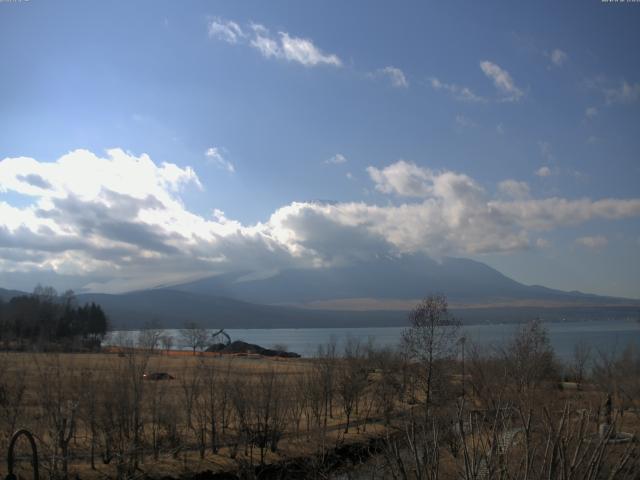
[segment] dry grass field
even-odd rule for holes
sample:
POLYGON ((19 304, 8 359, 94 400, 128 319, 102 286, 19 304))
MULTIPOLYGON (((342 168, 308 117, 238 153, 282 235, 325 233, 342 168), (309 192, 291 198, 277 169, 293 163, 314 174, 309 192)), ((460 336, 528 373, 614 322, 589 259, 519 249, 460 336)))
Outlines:
MULTIPOLYGON (((340 356, 327 347, 314 359, 289 359, 131 349, 90 354, 0 353, 0 448, 5 452, 11 434, 20 427, 30 430, 37 437, 41 478, 135 478, 188 477, 203 471, 222 472, 242 478, 329 478, 345 469, 361 473, 358 478, 561 479, 640 478, 640 455, 635 437, 640 430, 640 355, 634 350, 592 360, 588 375, 579 365, 557 366, 547 340, 533 325, 499 353, 469 349, 466 359, 411 356, 402 351, 381 350, 351 342, 340 356)), ((29 478, 30 472, 26 441, 19 442, 17 471, 29 478)), ((0 466, 0 475, 6 475, 6 465, 0 466)))
MULTIPOLYGON (((322 398, 316 398, 315 408, 302 398, 308 394, 310 382, 318 385, 318 370, 314 360, 246 357, 178 352, 151 354, 140 351, 88 354, 0 353, 2 389, 6 389, 4 417, 1 446, 5 451, 10 433, 17 428, 27 428, 37 436, 42 474, 56 476, 65 472, 85 478, 113 478, 123 475, 118 470, 136 449, 135 471, 153 476, 178 476, 187 472, 236 470, 241 466, 278 461, 286 458, 316 455, 319 442, 324 450, 348 442, 360 442, 366 437, 380 432, 379 417, 373 418, 372 401, 358 400, 362 406, 367 405, 369 418, 358 415, 350 420, 353 425, 345 434, 346 416, 334 397, 331 410, 324 419, 322 398), (246 435, 269 434, 277 429, 277 452, 272 451, 271 439, 246 440, 246 435), (147 380, 144 374, 167 373, 172 379, 147 380), (216 445, 211 437, 212 422, 218 422, 216 445), (61 434, 70 434, 68 446, 64 447, 58 439, 61 434), (61 464, 65 455, 68 459, 66 467, 61 464), (133 424, 138 424, 138 440, 133 424), (61 424, 67 420, 66 432, 61 424), (92 444, 94 461, 91 468, 92 444), (105 452, 110 448, 111 459, 105 452)), ((19 445, 20 469, 29 471, 26 442, 19 445)), ((6 466, 1 464, 0 475, 6 475, 6 466)))

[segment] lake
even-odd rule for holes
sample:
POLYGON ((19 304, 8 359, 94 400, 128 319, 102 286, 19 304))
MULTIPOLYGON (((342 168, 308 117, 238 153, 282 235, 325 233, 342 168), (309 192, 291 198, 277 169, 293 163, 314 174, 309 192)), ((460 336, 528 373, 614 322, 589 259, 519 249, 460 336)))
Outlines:
MULTIPOLYGON (((333 338, 340 344, 351 336, 365 342, 371 339, 377 346, 396 346, 400 341, 403 327, 373 327, 371 328, 311 328, 289 329, 226 329, 232 340, 240 340, 269 348, 275 345, 285 345, 289 351, 298 353, 305 357, 313 356, 317 349, 318 345, 325 344, 333 338)), ((595 320, 591 321, 557 322, 544 323, 557 356, 562 359, 571 358, 576 343, 583 341, 592 347, 595 353, 599 350, 608 352, 621 351, 630 343, 640 347, 640 323, 634 320, 595 320)), ((519 324, 478 324, 462 326, 462 330, 468 341, 483 346, 499 345, 510 339, 520 326, 519 324)), ((180 341, 180 330, 168 330, 164 332, 173 337, 177 348, 181 348, 180 341)), ((128 334, 134 339, 138 332, 133 331, 128 334)))

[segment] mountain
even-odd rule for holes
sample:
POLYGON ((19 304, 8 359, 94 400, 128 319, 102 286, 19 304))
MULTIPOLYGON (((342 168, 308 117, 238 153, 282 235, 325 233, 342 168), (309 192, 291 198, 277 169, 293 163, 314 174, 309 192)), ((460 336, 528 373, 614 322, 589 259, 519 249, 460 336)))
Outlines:
POLYGON ((12 290, 0 288, 0 299, 4 301, 7 301, 16 296, 22 295, 26 294, 24 292, 16 290, 12 290))
MULTIPOLYGON (((231 328, 299 328, 322 327, 361 327, 406 325, 408 312, 418 300, 431 293, 441 293, 447 296, 453 314, 464 322, 500 322, 523 321, 538 317, 544 320, 574 320, 596 318, 637 318, 640 311, 640 301, 556 290, 540 286, 527 286, 511 279, 482 263, 465 259, 448 258, 438 262, 420 254, 396 258, 384 258, 343 267, 285 270, 266 278, 257 278, 244 272, 216 276, 182 284, 120 294, 82 293, 77 295, 79 303, 96 302, 103 307, 115 328, 140 328, 148 321, 157 320, 167 328, 179 328, 187 321, 196 321, 206 327, 231 328)), ((7 299, 21 292, 0 289, 0 298, 7 299)))
POLYGON ((261 304, 283 304, 314 308, 331 308, 338 305, 343 308, 367 310, 367 305, 384 309, 385 304, 394 309, 406 309, 402 305, 410 304, 430 293, 438 292, 446 295, 451 305, 461 307, 531 306, 545 307, 640 304, 638 301, 556 290, 540 286, 527 286, 509 278, 485 264, 472 260, 456 258, 446 258, 439 262, 422 255, 408 255, 398 258, 385 258, 342 267, 310 269, 288 269, 267 278, 243 280, 244 273, 230 274, 207 278, 171 287, 176 290, 207 295, 213 294, 261 304))

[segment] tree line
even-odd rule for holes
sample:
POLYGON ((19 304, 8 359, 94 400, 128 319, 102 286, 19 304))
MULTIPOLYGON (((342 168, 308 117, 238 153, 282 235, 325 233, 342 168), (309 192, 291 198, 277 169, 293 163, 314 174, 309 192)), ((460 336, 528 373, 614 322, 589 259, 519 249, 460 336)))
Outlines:
POLYGON ((84 305, 79 305, 73 291, 69 290, 59 295, 53 287, 43 287, 39 285, 34 290, 32 294, 13 297, 7 301, 0 300, 0 340, 6 349, 47 348, 56 345, 71 348, 75 347, 98 348, 108 329, 109 323, 106 315, 100 306, 92 302, 84 305))

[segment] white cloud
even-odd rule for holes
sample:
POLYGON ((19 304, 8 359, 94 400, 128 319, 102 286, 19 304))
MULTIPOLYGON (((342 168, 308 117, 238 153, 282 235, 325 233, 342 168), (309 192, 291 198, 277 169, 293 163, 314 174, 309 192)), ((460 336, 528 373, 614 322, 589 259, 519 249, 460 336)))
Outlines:
MULTIPOLYGON (((116 149, 103 158, 82 150, 71 152, 55 162, 41 162, 27 158, 9 158, 0 162, 0 183, 4 189, 23 193, 33 198, 33 204, 22 207, 15 207, 0 201, 0 270, 68 273, 85 279, 86 284, 98 290, 123 290, 223 271, 227 268, 267 269, 295 263, 295 245, 291 249, 274 241, 267 226, 246 227, 218 212, 210 219, 191 213, 179 198, 180 191, 189 185, 200 186, 198 178, 192 169, 171 164, 154 164, 145 154, 138 157, 116 149), (19 179, 37 174, 51 186, 45 189, 19 179), (16 252, 28 260, 17 260, 16 252)), ((312 259, 304 258, 296 262, 303 265, 312 259)))
POLYGON ((338 153, 323 162, 326 164, 342 164, 347 162, 347 158, 343 155, 339 153, 338 153))
POLYGON ((585 114, 586 118, 591 119, 595 118, 596 117, 598 113, 598 109, 595 107, 592 106, 585 109, 585 114))
POLYGON ((383 76, 388 78, 392 86, 398 88, 409 88, 409 83, 403 71, 396 67, 388 66, 378 70, 374 73, 369 75, 373 77, 378 76, 383 76))
POLYGON ((245 37, 245 34, 241 28, 237 23, 219 18, 210 19, 208 26, 208 33, 210 38, 216 38, 232 44, 236 44, 245 37))
POLYGON ((374 182, 376 190, 385 193, 393 193, 401 196, 414 197, 424 197, 430 195, 432 190, 431 183, 434 175, 430 170, 419 167, 413 163, 401 160, 382 169, 370 166, 367 171, 374 182))
POLYGON ((550 56, 551 62, 556 66, 560 67, 564 65, 568 58, 567 54, 563 51, 559 49, 555 49, 551 52, 550 56))
POLYGON ((518 87, 516 85, 509 73, 496 64, 489 61, 481 61, 480 67, 484 74, 492 80, 496 88, 502 95, 504 101, 519 101, 524 96, 524 92, 518 87))
POLYGON ((530 189, 526 182, 518 181, 511 179, 506 180, 502 181, 498 184, 499 190, 501 192, 509 197, 516 199, 523 199, 529 197, 530 189))
POLYGON ((346 175, 345 175, 348 180, 353 180, 353 178, 354 178, 352 173, 351 172, 347 172, 346 175))
POLYGON ((547 177, 551 175, 552 173, 551 169, 547 166, 543 166, 537 170, 536 169, 535 174, 540 177, 547 177))
POLYGON ((336 54, 326 54, 309 39, 292 36, 288 32, 281 31, 275 36, 263 25, 255 23, 250 23, 246 31, 235 22, 219 18, 209 21, 209 36, 233 44, 242 44, 250 46, 256 49, 266 58, 282 59, 310 67, 321 65, 342 66, 342 62, 336 54))
POLYGON ((219 168, 226 170, 230 173, 235 173, 235 169, 234 165, 223 156, 219 148, 215 147, 211 147, 206 150, 205 155, 208 161, 215 165, 219 168))
POLYGON ((640 83, 630 84, 626 81, 623 81, 618 88, 608 88, 604 90, 606 102, 609 105, 617 103, 624 104, 628 104, 636 102, 640 97, 640 83))
POLYGON ((269 31, 263 26, 259 24, 251 24, 251 28, 254 33, 254 37, 251 40, 250 45, 258 50, 264 57, 269 58, 273 57, 276 58, 282 58, 283 54, 279 43, 271 37, 269 31))
POLYGON ((496 126, 496 132, 501 135, 503 135, 505 132, 504 127, 502 123, 501 123, 496 126))
POLYGON ((454 84, 449 84, 441 81, 435 77, 431 77, 429 80, 431 87, 436 90, 442 90, 447 92, 457 100, 471 102, 486 102, 486 99, 475 94, 470 88, 454 84))
POLYGON ((338 56, 333 54, 326 54, 313 44, 311 40, 302 38, 292 37, 286 32, 279 32, 282 51, 285 59, 297 62, 305 66, 315 66, 321 64, 326 64, 340 67, 342 63, 338 56))
POLYGON ((598 249, 606 247, 608 243, 608 239, 603 236, 600 235, 596 236, 587 236, 581 237, 576 239, 576 243, 584 247, 592 249, 598 249))
POLYGON ((200 186, 199 178, 191 167, 181 168, 174 164, 165 162, 158 166, 146 154, 136 157, 120 149, 107 150, 108 158, 101 158, 86 150, 76 150, 61 157, 55 163, 39 162, 33 158, 23 157, 6 158, 0 162, 0 191, 12 191, 30 196, 41 196, 49 198, 62 198, 71 193, 81 199, 97 197, 103 190, 143 198, 150 194, 164 201, 168 198, 164 190, 177 191, 189 183, 200 186), (35 177, 40 181, 34 182, 35 177))
POLYGON ((136 156, 115 148, 102 157, 85 150, 76 150, 51 163, 25 157, 9 158, 0 161, 0 185, 3 191, 17 192, 33 199, 31 204, 12 205, 0 200, 0 271, 5 272, 33 272, 35 278, 47 270, 82 277, 88 289, 120 291, 228 271, 266 272, 294 266, 307 267, 349 263, 359 258, 420 252, 435 256, 504 252, 542 246, 538 232, 577 225, 596 219, 615 220, 640 216, 640 199, 569 199, 557 197, 537 199, 527 195, 526 184, 512 180, 501 183, 500 190, 507 198, 495 197, 467 174, 449 171, 436 171, 402 160, 382 168, 372 167, 366 169, 379 192, 399 197, 379 205, 356 202, 294 202, 277 209, 265 221, 246 226, 215 209, 211 218, 191 212, 180 197, 184 189, 201 185, 193 169, 169 163, 156 164, 146 155, 136 156))

